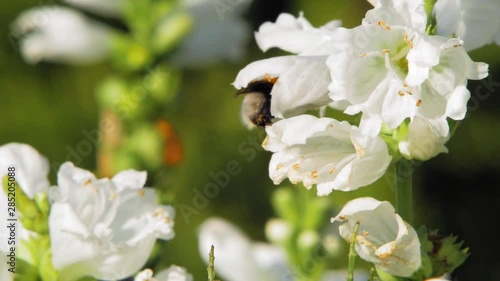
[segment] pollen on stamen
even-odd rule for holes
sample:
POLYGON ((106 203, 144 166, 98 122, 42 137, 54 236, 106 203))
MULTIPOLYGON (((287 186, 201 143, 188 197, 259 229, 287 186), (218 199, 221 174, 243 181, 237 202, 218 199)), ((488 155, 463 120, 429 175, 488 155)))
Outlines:
POLYGON ((409 38, 408 34, 405 32, 402 34, 404 35, 404 39, 408 46, 412 49, 413 49, 413 43, 409 38))
POLYGON ((83 182, 83 187, 87 186, 87 185, 91 184, 92 180, 90 179, 88 179, 83 182))
POLYGON ((369 236, 369 232, 365 230, 362 231, 362 232, 364 236, 369 236))
POLYGON ((346 217, 342 216, 339 216, 339 219, 342 220, 346 220, 346 217))
POLYGON ((419 107, 421 105, 422 101, 420 98, 416 103, 416 106, 419 107))
POLYGON ((165 211, 163 209, 159 208, 155 210, 152 214, 153 217, 167 217, 165 211))
POLYGON ((382 20, 381 20, 377 22, 378 26, 380 26, 384 28, 389 31, 390 30, 391 30, 390 26, 389 26, 382 20))
POLYGON ((318 179, 318 171, 312 171, 311 173, 311 177, 316 179, 317 177, 318 179))
POLYGON ((406 91, 405 93, 409 95, 413 95, 414 94, 410 91, 406 91))
POLYGON ((115 193, 114 193, 110 196, 109 200, 112 201, 116 200, 116 199, 118 195, 115 193))
POLYGON ((399 91, 398 94, 398 96, 405 96, 405 93, 401 91, 399 91))
POLYGON ((382 52, 383 53, 385 54, 390 52, 390 50, 388 49, 383 49, 382 52))
POLYGON ((277 82, 276 81, 278 80, 278 77, 274 77, 274 78, 269 75, 270 74, 265 74, 264 79, 265 81, 273 84, 277 82))
POLYGON ((360 54, 358 54, 360 55, 358 56, 362 58, 367 56, 367 53, 365 52, 360 54))
POLYGON ((263 146, 267 146, 267 145, 269 141, 269 136, 266 136, 266 137, 263 141, 261 145, 263 146))
POLYGON ((329 174, 333 174, 336 169, 336 167, 334 167, 329 170, 329 174))
POLYGON ((280 170, 283 166, 282 162, 281 164, 280 162, 278 165, 277 163, 276 170, 276 171, 280 170))
POLYGON ((353 140, 353 145, 357 154, 359 158, 363 158, 365 154, 365 150, 364 149, 361 145, 354 141, 353 140))
POLYGON ((295 164, 291 167, 295 170, 299 170, 300 169, 300 165, 297 163, 295 164))
POLYGON ((141 189, 137 191, 137 193, 139 197, 143 197, 145 193, 145 190, 143 189, 141 189))

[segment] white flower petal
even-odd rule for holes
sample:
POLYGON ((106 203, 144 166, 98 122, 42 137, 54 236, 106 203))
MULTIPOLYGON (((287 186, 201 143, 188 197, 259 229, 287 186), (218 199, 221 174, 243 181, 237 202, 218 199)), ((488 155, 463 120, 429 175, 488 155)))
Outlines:
POLYGON ((434 7, 434 13, 436 17, 437 25, 437 34, 447 37, 450 36, 458 37, 464 40, 464 46, 467 51, 473 50, 494 42, 500 31, 500 22, 498 15, 500 12, 500 2, 493 0, 439 0, 434 7))
POLYGON ((32 147, 28 145, 19 143, 10 143, 0 147, 0 178, 3 178, 8 172, 9 167, 15 167, 15 175, 14 177, 25 194, 31 199, 38 193, 46 191, 50 185, 48 180, 49 166, 48 160, 32 147))
MULTIPOLYGON (((303 55, 319 48, 319 46, 335 39, 336 35, 332 31, 341 26, 341 21, 333 21, 320 28, 313 27, 302 14, 296 18, 289 14, 283 13, 280 14, 275 23, 267 22, 261 25, 259 29, 255 34, 255 37, 257 44, 264 52, 271 48, 276 47, 289 52, 303 55)), ((323 55, 317 52, 316 51, 314 55, 323 55)))
POLYGON ((381 0, 371 2, 375 7, 375 8, 367 12, 363 22, 365 24, 377 23, 380 21, 389 26, 396 26, 394 25, 406 26, 414 30, 422 32, 425 31, 427 21, 427 17, 422 0, 407 0, 401 1, 381 0))
POLYGON ((330 118, 318 118, 308 115, 302 115, 279 121, 271 126, 266 127, 268 138, 263 145, 264 149, 274 152, 269 165, 269 174, 274 183, 278 184, 283 180, 288 177, 292 183, 302 182, 308 188, 316 183, 319 195, 327 195, 334 190, 350 191, 372 183, 383 175, 391 160, 386 144, 379 136, 371 137, 363 135, 356 127, 350 125, 346 122, 340 122, 330 118))
POLYGON ((455 120, 461 120, 465 118, 467 106, 467 103, 470 98, 470 93, 468 89, 464 86, 458 86, 453 92, 450 96, 447 104, 446 111, 446 115, 455 120))
POLYGON ((120 190, 125 189, 140 189, 145 185, 147 177, 147 172, 143 171, 127 170, 126 171, 122 171, 113 177, 112 180, 117 186, 120 190))
POLYGON ((356 223, 360 223, 358 235, 356 237, 355 249, 359 256, 365 260, 373 263, 380 269, 392 275, 407 277, 412 275, 421 265, 420 246, 420 242, 414 229, 408 224, 402 220, 400 216, 396 214, 393 206, 388 201, 381 202, 373 198, 365 197, 352 200, 348 202, 337 216, 331 220, 333 222, 337 221, 342 223, 339 227, 340 235, 347 241, 351 241, 356 223))
POLYGON ((191 281, 193 280, 193 276, 184 268, 179 266, 173 265, 172 265, 167 269, 162 271, 157 274, 155 274, 155 278, 159 281, 191 281))
POLYGON ((414 158, 421 161, 425 161, 430 159, 441 153, 447 153, 448 149, 444 146, 450 137, 449 135, 442 137, 432 130, 431 125, 425 120, 419 117, 417 117, 409 123, 408 134, 399 144, 399 149, 401 153, 405 158, 410 159, 414 158))
POLYGON ((60 6, 47 6, 30 9, 24 12, 17 18, 12 27, 14 33, 18 36, 26 35, 21 41, 21 52, 25 60, 30 63, 37 63, 41 61, 60 62, 79 65, 95 63, 101 61, 107 57, 111 46, 111 32, 109 28, 104 25, 87 18, 84 14, 74 10, 60 6))
POLYGON ((321 107, 329 104, 331 100, 328 95, 328 91, 327 87, 330 82, 329 71, 325 63, 326 57, 319 56, 315 57, 286 56, 258 61, 250 64, 239 72, 233 85, 238 89, 245 88, 251 82, 257 80, 261 80, 267 75, 278 78, 271 91, 271 112, 274 117, 281 118, 286 118, 303 113, 307 110, 321 107))

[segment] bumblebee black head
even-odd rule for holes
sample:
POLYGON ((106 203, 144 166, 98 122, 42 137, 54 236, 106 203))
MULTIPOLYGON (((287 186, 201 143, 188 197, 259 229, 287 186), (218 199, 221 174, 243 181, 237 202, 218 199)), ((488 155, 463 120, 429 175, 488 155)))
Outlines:
POLYGON ((247 87, 240 89, 237 93, 237 95, 244 94, 245 96, 242 104, 241 113, 241 117, 244 123, 250 128, 257 126, 263 128, 268 125, 271 125, 274 118, 271 113, 270 109, 271 103, 271 91, 277 79, 271 79, 267 77, 263 80, 252 81, 247 87))

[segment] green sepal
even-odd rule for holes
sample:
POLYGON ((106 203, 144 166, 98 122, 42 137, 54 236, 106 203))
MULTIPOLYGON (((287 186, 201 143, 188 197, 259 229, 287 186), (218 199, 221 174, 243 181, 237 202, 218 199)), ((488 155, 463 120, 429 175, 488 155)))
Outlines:
POLYGON ((382 281, 403 281, 407 280, 406 278, 392 275, 381 270, 377 267, 376 266, 376 270, 379 280, 382 281))
POLYGON ((19 258, 16 262, 16 268, 13 281, 28 281, 26 280, 35 281, 42 281, 39 276, 38 269, 37 267, 32 265, 25 261, 20 259, 19 258))
POLYGON ((54 269, 52 262, 52 255, 50 249, 49 249, 42 254, 40 258, 39 271, 42 280, 45 281, 49 281, 58 280, 59 276, 58 272, 54 269))

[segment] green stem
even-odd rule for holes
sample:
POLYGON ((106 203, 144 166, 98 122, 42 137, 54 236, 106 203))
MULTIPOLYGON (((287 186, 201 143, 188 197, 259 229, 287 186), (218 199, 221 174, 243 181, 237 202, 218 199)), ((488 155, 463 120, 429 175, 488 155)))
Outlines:
POLYGON ((412 173, 411 164, 407 159, 402 159, 396 163, 396 205, 397 213, 407 222, 413 226, 413 196, 412 177, 412 173))
POLYGON ((214 261, 215 261, 214 251, 214 247, 212 244, 211 247, 209 255, 209 262, 207 270, 208 274, 208 281, 214 281, 215 279, 214 261))
POLYGON ((354 279, 355 260, 357 255, 355 249, 356 238, 358 233, 360 222, 358 222, 355 224, 352 241, 350 243, 350 247, 348 257, 348 270, 347 281, 353 281, 354 279))
POLYGON ((436 31, 436 20, 433 14, 433 9, 435 4, 437 0, 425 0, 424 2, 424 6, 427 16, 427 28, 426 33, 429 35, 434 35, 436 31))

